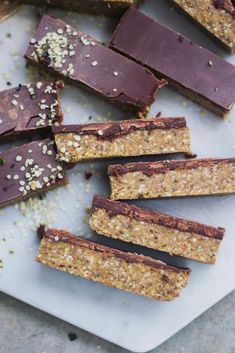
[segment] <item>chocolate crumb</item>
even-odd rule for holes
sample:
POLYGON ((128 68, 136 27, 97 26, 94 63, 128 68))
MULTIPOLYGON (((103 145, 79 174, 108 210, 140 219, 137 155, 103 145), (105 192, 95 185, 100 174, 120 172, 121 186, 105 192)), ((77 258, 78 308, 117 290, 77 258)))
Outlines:
POLYGON ((68 333, 68 337, 70 341, 74 341, 78 338, 77 334, 73 333, 68 333))
POLYGON ((11 86, 13 84, 9 81, 6 82, 7 86, 11 86))
POLYGON ((155 117, 157 118, 161 116, 161 111, 159 111, 156 115, 155 117))
POLYGON ((42 239, 45 233, 45 225, 41 224, 37 229, 37 236, 39 240, 43 240, 42 239))
POLYGON ((189 159, 196 158, 197 158, 197 154, 193 153, 191 153, 187 152, 189 153, 184 153, 185 158, 189 159))
POLYGON ((85 172, 84 175, 85 175, 85 179, 88 180, 93 176, 93 173, 91 172, 85 172))
POLYGON ((161 277, 164 282, 169 282, 169 277, 165 275, 162 275, 161 277))

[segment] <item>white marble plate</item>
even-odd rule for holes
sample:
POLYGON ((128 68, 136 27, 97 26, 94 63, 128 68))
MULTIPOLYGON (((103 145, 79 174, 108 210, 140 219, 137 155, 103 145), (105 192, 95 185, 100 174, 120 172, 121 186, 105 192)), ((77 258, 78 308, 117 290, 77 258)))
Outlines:
MULTIPOLYGON (((227 231, 218 256, 218 263, 214 266, 206 265, 156 252, 135 246, 130 246, 96 236, 91 232, 85 222, 87 217, 86 208, 90 206, 94 192, 106 195, 110 192, 105 170, 109 162, 97 162, 92 164, 85 163, 77 166, 74 170, 69 172, 70 185, 59 190, 50 192, 45 199, 34 202, 6 208, 0 212, 0 258, 4 263, 4 267, 0 271, 0 290, 34 306, 106 339, 135 352, 143 352, 154 348, 179 330, 235 288, 234 268, 235 264, 235 219, 234 215, 235 203, 235 196, 192 198, 145 201, 135 202, 139 205, 200 221, 215 226, 225 226, 227 231), (188 287, 183 290, 180 298, 170 303, 162 303, 93 283, 43 266, 33 261, 39 244, 35 234, 35 228, 41 222, 46 220, 52 226, 68 229, 77 234, 81 234, 124 249, 140 251, 173 264, 192 267, 192 273, 188 287), (84 179, 84 172, 92 170, 96 173, 88 181, 84 179)), ((161 90, 151 112, 152 117, 160 110, 163 116, 186 116, 188 124, 191 128, 193 152, 197 153, 199 157, 230 157, 235 155, 235 109, 231 113, 228 120, 224 121, 173 91, 167 88, 161 90)), ((15 85, 32 79, 32 71, 26 70, 23 55, 32 31, 38 20, 36 8, 25 8, 12 18, 0 24, 0 89, 5 89, 7 80, 15 85)), ((92 115, 92 121, 112 119, 122 119, 131 116, 75 87, 68 87, 63 94, 63 106, 65 113, 65 123, 86 122, 92 115)), ((146 0, 143 10, 148 14, 229 60, 235 62, 232 56, 228 56, 209 38, 179 13, 171 9, 166 0, 146 0)), ((80 29, 95 35, 99 39, 108 41, 116 24, 110 19, 69 14, 65 18, 80 29)), ((54 12, 61 16, 66 14, 54 12)))

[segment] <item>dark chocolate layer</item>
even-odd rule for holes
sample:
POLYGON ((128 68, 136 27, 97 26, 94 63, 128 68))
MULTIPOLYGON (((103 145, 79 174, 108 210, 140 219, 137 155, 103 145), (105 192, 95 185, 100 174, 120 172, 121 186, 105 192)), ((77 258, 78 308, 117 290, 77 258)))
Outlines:
POLYGON ((186 127, 186 123, 185 118, 160 118, 156 119, 147 119, 139 120, 141 119, 133 120, 113 121, 101 123, 88 124, 80 125, 67 125, 55 126, 51 129, 54 134, 67 133, 75 133, 81 135, 93 135, 100 139, 110 139, 125 135, 130 133, 134 131, 140 131, 145 130, 149 131, 157 129, 178 129, 186 127))
POLYGON ((26 85, 20 85, 14 88, 0 92, 0 143, 11 137, 20 136, 45 128, 54 124, 59 124, 62 122, 63 116, 60 105, 58 90, 63 87, 63 83, 61 82, 39 82, 26 85))
POLYGON ((39 141, 35 141, 0 153, 0 207, 11 203, 17 200, 21 200, 39 192, 43 192, 52 187, 58 185, 65 183, 66 180, 64 171, 62 167, 56 160, 56 154, 54 142, 49 139, 39 141))
POLYGON ((34 64, 40 65, 52 71, 69 80, 75 84, 79 84, 87 88, 113 102, 115 102, 121 106, 139 112, 139 111, 146 112, 154 100, 154 95, 157 90, 167 82, 156 79, 152 73, 143 67, 104 46, 93 38, 80 32, 58 19, 45 15, 41 20, 33 38, 31 40, 25 56, 28 61, 34 64))
POLYGON ((223 10, 227 13, 231 15, 234 19, 235 17, 235 8, 230 0, 212 0, 213 4, 216 9, 223 10))
POLYGON ((91 212, 92 215, 97 209, 105 209, 108 213, 111 218, 117 215, 122 215, 136 220, 142 222, 161 225, 162 226, 179 230, 179 231, 199 234, 207 237, 222 240, 226 229, 219 227, 217 228, 198 223, 199 222, 190 221, 154 211, 139 208, 133 205, 129 205, 125 203, 114 201, 109 200, 96 195, 93 200, 91 212))
POLYGON ((141 263, 154 268, 172 271, 177 273, 184 272, 189 273, 192 271, 188 268, 180 268, 168 265, 160 261, 147 256, 141 255, 135 253, 125 252, 99 244, 89 240, 83 239, 84 238, 74 236, 70 233, 62 230, 53 229, 49 229, 45 231, 44 237, 53 241, 57 242, 57 241, 69 243, 90 249, 95 251, 104 253, 107 256, 114 256, 122 259, 127 262, 132 263, 141 263))
POLYGON ((151 69, 156 75, 167 78, 172 83, 173 87, 181 86, 184 92, 189 91, 193 100, 194 96, 205 99, 220 109, 224 113, 230 111, 235 99, 235 66, 231 64, 207 50, 193 43, 189 40, 174 32, 135 9, 129 9, 122 18, 114 34, 110 44, 111 47, 151 69))
POLYGON ((164 173, 173 170, 177 170, 194 169, 202 167, 211 167, 214 165, 231 163, 235 164, 235 158, 223 158, 219 159, 213 158, 205 158, 207 159, 187 160, 170 160, 155 162, 137 162, 124 164, 110 165, 108 168, 108 176, 114 176, 123 175, 127 173, 137 172, 141 172, 145 175, 150 176, 155 174, 164 173))
POLYGON ((136 6, 144 0, 65 0, 67 1, 59 0, 18 0, 18 2, 24 4, 28 4, 40 6, 45 6, 67 10, 71 11, 75 11, 83 13, 103 14, 108 15, 120 15, 129 7, 133 5, 136 6))

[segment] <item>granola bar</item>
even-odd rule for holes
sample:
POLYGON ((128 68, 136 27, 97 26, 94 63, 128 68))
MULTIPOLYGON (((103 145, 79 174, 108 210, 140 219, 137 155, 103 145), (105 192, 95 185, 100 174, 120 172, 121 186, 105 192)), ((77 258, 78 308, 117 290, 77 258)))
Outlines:
POLYGON ((154 94, 159 88, 166 84, 165 80, 157 80, 152 73, 140 65, 128 59, 106 47, 90 36, 80 32, 58 19, 45 15, 42 18, 36 31, 31 39, 25 56, 29 63, 41 66, 59 75, 63 78, 74 84, 82 86, 110 101, 117 104, 121 107, 131 110, 136 113, 140 113, 140 116, 145 116, 154 100, 154 94))
POLYGON ((57 82, 40 82, 24 85, 20 85, 17 87, 2 91, 0 91, 0 143, 4 143, 13 138, 18 137, 25 137, 25 135, 29 135, 36 131, 43 131, 53 125, 59 125, 63 119, 63 114, 61 110, 59 95, 59 91, 63 86, 63 82, 59 81, 57 82))
POLYGON ((45 139, 25 144, 0 153, 0 208, 13 203, 14 202, 24 200, 29 197, 42 193, 52 188, 66 184, 66 179, 65 172, 62 166, 55 160, 56 154, 54 143, 51 139, 45 139))
POLYGON ((218 41, 225 49, 231 53, 235 52, 235 8, 231 0, 170 0, 170 2, 187 15, 187 16, 204 29, 218 41))
POLYGON ((89 223, 90 227, 98 233, 112 238, 166 252, 171 254, 181 256, 211 264, 215 263, 217 253, 225 232, 224 228, 218 228, 212 227, 196 222, 178 218, 158 212, 139 208, 133 205, 109 200, 98 196, 94 196, 89 223))
POLYGON ((160 119, 125 120, 121 121, 98 123, 82 125, 69 125, 55 126, 52 130, 54 134, 58 153, 58 158, 63 161, 74 163, 84 160, 103 158, 120 157, 183 152, 190 152, 190 135, 184 118, 158 118, 160 119))
POLYGON ((114 34, 110 44, 111 48, 131 58, 147 67, 155 73, 157 77, 163 77, 167 79, 170 85, 181 93, 217 114, 223 116, 230 111, 235 100, 235 66, 224 60, 206 49, 199 46, 177 33, 158 23, 136 9, 129 9, 122 18, 114 34))
POLYGON ((111 184, 111 199, 115 200, 122 199, 154 198, 188 196, 194 196, 227 194, 235 192, 235 158, 230 158, 212 159, 184 160, 175 160, 156 162, 141 162, 113 165, 109 166, 108 173, 111 184))
POLYGON ((95 242, 78 237, 76 237, 69 233, 62 230, 48 229, 45 233, 40 245, 36 260, 41 263, 59 270, 91 280, 99 282, 105 285, 124 290, 158 300, 169 301, 179 296, 180 290, 187 285, 190 270, 187 268, 181 268, 170 266, 158 260, 138 254, 123 252, 119 250, 95 243, 95 242))
POLYGON ((133 6, 137 6, 144 0, 69 0, 65 1, 61 0, 19 0, 19 3, 25 4, 29 4, 39 6, 46 6, 56 8, 60 8, 64 10, 74 11, 78 12, 87 13, 111 15, 121 15, 128 7, 133 6))

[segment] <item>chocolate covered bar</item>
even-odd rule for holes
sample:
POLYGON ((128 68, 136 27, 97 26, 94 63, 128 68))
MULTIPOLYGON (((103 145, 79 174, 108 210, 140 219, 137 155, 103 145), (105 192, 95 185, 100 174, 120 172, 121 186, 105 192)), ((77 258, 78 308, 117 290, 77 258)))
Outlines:
POLYGON ((199 46, 148 17, 139 11, 134 9, 130 9, 123 16, 114 34, 110 44, 112 48, 142 64, 150 69, 159 77, 167 78, 172 87, 176 89, 181 93, 217 114, 223 116, 230 111, 235 99, 235 66, 222 59, 206 49, 199 46))
POLYGON ((194 196, 227 194, 235 192, 235 158, 214 159, 185 160, 175 160, 155 162, 141 162, 113 165, 109 165, 108 172, 111 184, 111 199, 115 200, 122 199, 154 198, 188 196, 194 196))
POLYGON ((98 196, 94 196, 89 223, 90 227, 98 233, 112 238, 162 251, 167 252, 173 255, 177 255, 211 264, 215 263, 218 250, 224 235, 225 230, 221 227, 217 228, 212 227, 196 222, 178 218, 165 214, 154 211, 139 208, 133 205, 129 205, 121 202, 108 200, 98 196))
POLYGON ((74 163, 85 160, 100 158, 122 157, 168 153, 185 152, 190 152, 190 135, 184 118, 161 118, 157 119, 128 120, 98 123, 82 125, 70 125, 54 126, 52 130, 54 134, 58 153, 58 158, 63 161, 74 163))
POLYGON ((56 154, 54 143, 51 139, 45 139, 25 144, 0 153, 0 208, 14 202, 23 200, 27 198, 44 192, 52 188, 57 187, 66 183, 66 179, 65 172, 60 164, 55 160, 56 154))
POLYGON ((14 88, 6 90, 0 92, 0 143, 6 142, 10 139, 18 136, 23 137, 37 131, 47 128, 52 125, 59 125, 63 119, 63 115, 61 109, 59 95, 59 90, 63 87, 63 83, 60 81, 55 83, 47 82, 40 82, 24 85, 20 85, 14 88))
POLYGON ((39 25, 30 43, 26 53, 26 58, 29 63, 39 65, 67 79, 72 83, 80 85, 118 105, 141 115, 146 115, 150 106, 154 100, 154 95, 157 90, 166 83, 164 80, 158 81, 150 71, 119 54, 104 46, 93 38, 80 32, 58 19, 45 15, 41 20, 39 25))
POLYGON ((235 8, 231 0, 171 0, 169 1, 184 13, 191 19, 216 39, 225 49, 231 53, 235 52, 235 8))
POLYGON ((121 15, 128 7, 132 6, 136 6, 144 0, 69 0, 65 1, 61 0, 19 0, 19 3, 25 4, 29 4, 39 6, 46 6, 55 8, 59 8, 65 10, 87 13, 111 15, 121 15))
POLYGON ((45 233, 40 245, 36 260, 41 263, 59 270, 91 280, 99 282, 105 285, 113 287, 131 292, 158 300, 168 301, 172 300, 178 296, 181 289, 187 285, 190 270, 187 268, 181 268, 170 266, 158 260, 141 255, 125 252, 96 243, 92 241, 77 237, 65 231, 53 229, 48 229, 45 233))

